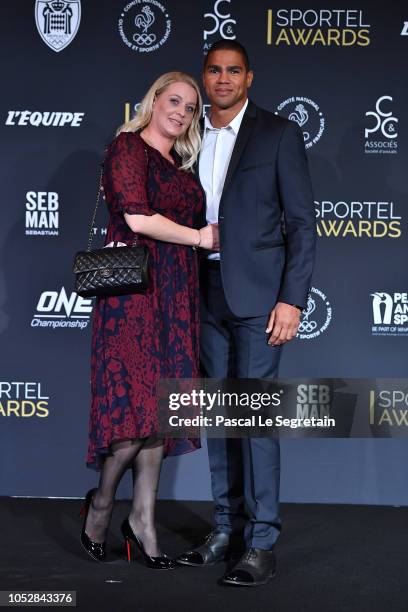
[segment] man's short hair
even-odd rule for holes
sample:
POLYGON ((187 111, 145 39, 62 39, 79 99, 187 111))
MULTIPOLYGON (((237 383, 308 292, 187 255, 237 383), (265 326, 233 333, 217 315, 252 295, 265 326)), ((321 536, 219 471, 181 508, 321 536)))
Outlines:
POLYGON ((249 58, 246 50, 242 44, 235 40, 221 39, 213 43, 207 54, 204 61, 204 70, 209 62, 209 58, 212 53, 216 51, 226 50, 238 52, 241 56, 243 60, 245 67, 246 71, 250 70, 249 58))

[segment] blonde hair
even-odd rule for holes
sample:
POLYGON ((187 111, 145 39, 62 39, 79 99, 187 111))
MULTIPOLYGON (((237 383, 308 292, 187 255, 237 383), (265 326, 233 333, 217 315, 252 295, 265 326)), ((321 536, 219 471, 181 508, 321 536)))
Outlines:
POLYGON ((202 100, 198 84, 195 79, 186 73, 177 71, 173 71, 161 75, 152 85, 149 89, 141 102, 135 117, 118 128, 116 135, 122 132, 132 132, 144 128, 150 123, 153 110, 153 105, 155 98, 165 91, 168 86, 174 83, 181 82, 188 84, 196 91, 197 97, 197 102, 192 121, 187 131, 175 140, 174 147, 175 151, 180 155, 182 162, 180 169, 187 170, 191 170, 197 159, 201 144, 201 139, 199 123, 202 113, 202 100))

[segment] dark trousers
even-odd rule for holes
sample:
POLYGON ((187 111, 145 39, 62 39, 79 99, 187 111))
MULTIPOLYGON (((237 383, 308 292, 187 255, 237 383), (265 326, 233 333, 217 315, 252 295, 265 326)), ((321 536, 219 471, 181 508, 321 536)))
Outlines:
MULTIPOLYGON (((280 458, 279 443, 277 439, 244 437, 246 438, 207 438, 213 497, 215 504, 215 519, 217 530, 229 533, 243 531, 247 547, 271 549, 280 533, 281 524, 278 505, 280 472, 280 458)), ((226 301, 223 289, 219 263, 204 261, 201 266, 201 363, 204 376, 212 378, 263 378, 272 379, 277 376, 281 347, 271 347, 267 345, 266 329, 269 313, 261 317, 239 318, 232 313, 226 301)))

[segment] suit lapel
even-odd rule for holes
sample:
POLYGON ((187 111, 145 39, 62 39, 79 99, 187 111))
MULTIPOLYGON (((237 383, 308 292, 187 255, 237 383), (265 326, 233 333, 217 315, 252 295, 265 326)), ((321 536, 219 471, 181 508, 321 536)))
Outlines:
POLYGON ((228 188, 244 150, 252 131, 255 122, 256 112, 256 106, 249 100, 248 106, 244 114, 232 153, 224 183, 221 199, 222 200, 224 194, 228 188))

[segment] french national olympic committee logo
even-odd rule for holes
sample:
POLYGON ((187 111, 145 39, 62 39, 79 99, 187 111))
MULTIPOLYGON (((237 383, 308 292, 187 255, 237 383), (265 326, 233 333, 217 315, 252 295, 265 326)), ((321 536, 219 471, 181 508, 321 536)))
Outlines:
POLYGON ((42 39, 52 50, 57 52, 61 51, 69 45, 76 36, 80 24, 81 16, 81 0, 36 0, 35 7, 35 18, 38 31, 42 39))
POLYGON ((302 312, 301 319, 297 335, 297 338, 309 340, 317 337, 327 330, 332 318, 332 308, 325 294, 318 288, 312 287, 309 294, 306 307, 302 312))
POLYGON ((151 52, 160 48, 167 40, 171 31, 171 21, 166 9, 161 3, 156 0, 131 0, 124 8, 120 16, 118 24, 119 32, 123 42, 131 49, 136 52, 145 53, 151 52))
POLYGON ((320 140, 325 128, 325 119, 318 105, 312 100, 308 98, 295 96, 287 99, 280 103, 275 112, 276 115, 282 115, 297 123, 302 130, 306 149, 310 148, 320 140))

